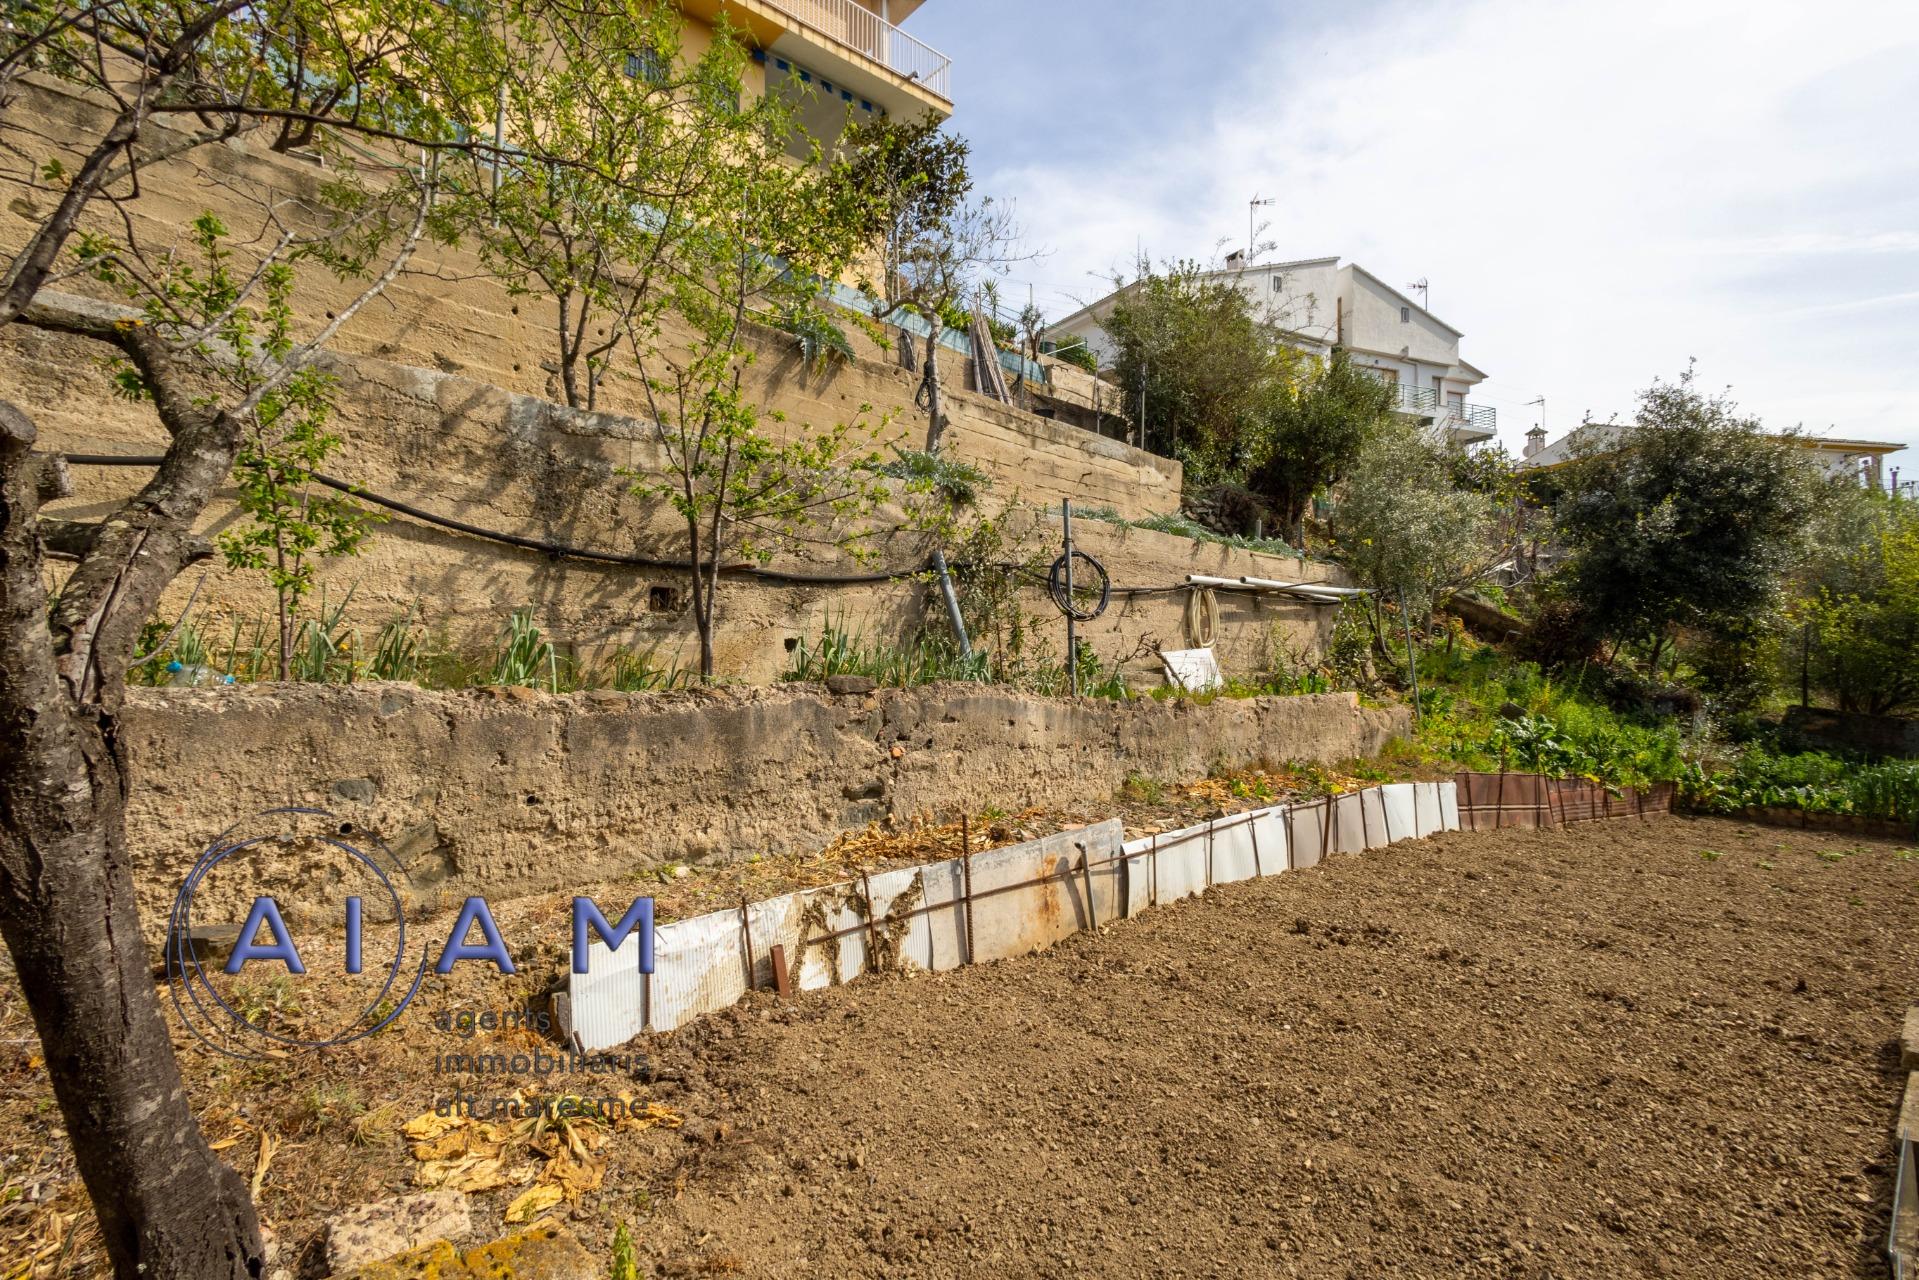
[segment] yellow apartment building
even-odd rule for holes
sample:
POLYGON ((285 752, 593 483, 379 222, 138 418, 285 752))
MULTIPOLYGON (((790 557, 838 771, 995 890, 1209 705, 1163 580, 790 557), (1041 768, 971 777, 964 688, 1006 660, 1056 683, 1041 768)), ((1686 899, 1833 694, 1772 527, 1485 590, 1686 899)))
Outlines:
POLYGON ((911 120, 931 111, 943 118, 952 115, 952 60, 899 27, 924 1, 918 0, 680 0, 686 23, 683 40, 686 57, 697 57, 710 43, 715 25, 723 20, 751 44, 755 57, 745 85, 747 92, 790 94, 803 102, 802 121, 809 135, 829 142, 847 119, 878 113, 911 120))

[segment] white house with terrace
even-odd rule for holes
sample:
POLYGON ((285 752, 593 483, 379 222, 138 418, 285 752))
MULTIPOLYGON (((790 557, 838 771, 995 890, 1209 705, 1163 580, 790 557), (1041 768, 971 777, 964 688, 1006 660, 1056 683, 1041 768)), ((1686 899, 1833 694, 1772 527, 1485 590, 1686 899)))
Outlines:
MULTIPOLYGON (((1496 410, 1470 401, 1471 389, 1485 380, 1486 374, 1460 356, 1461 333, 1408 296, 1354 262, 1342 265, 1337 256, 1248 265, 1235 253, 1223 269, 1206 274, 1208 279, 1235 282, 1253 304, 1254 311, 1291 347, 1323 358, 1337 345, 1347 350, 1354 364, 1394 387, 1400 412, 1443 427, 1457 444, 1473 444, 1496 435, 1496 410)), ((1104 369, 1113 365, 1118 349, 1103 327, 1120 298, 1139 286, 1135 283, 1105 296, 1051 326, 1042 337, 1054 350, 1082 341, 1104 369)))

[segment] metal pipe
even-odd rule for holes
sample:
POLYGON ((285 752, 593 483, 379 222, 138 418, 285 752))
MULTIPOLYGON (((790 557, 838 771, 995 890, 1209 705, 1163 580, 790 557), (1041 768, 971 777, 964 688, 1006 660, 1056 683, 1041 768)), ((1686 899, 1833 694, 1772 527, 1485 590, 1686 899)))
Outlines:
POLYGON ((932 554, 932 561, 937 574, 951 629, 958 643, 961 658, 971 658, 972 649, 943 550, 935 549, 932 554))
POLYGON ((1069 681, 1069 696, 1078 696, 1077 669, 1076 629, 1073 590, 1073 551, 1070 498, 1061 498, 1061 505, 1063 528, 1065 597, 1066 595, 1067 653, 1066 662, 1069 681))

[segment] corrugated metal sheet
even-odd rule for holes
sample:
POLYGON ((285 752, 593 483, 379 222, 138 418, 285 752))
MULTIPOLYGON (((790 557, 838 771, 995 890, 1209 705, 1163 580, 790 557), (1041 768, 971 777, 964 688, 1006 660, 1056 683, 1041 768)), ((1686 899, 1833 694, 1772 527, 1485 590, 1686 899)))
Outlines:
POLYGON ((614 952, 596 940, 589 947, 589 974, 570 976, 565 1021, 583 1049, 593 1051, 624 1043, 645 1031, 667 1031, 736 1002, 749 987, 772 987, 771 947, 781 945, 797 989, 814 989, 848 982, 873 969, 952 969, 968 959, 985 960, 1028 954, 1082 930, 1231 882, 1311 867, 1328 852, 1355 853, 1419 835, 1458 828, 1460 807, 1453 783, 1390 784, 1329 799, 1223 817, 1182 830, 1123 843, 1118 819, 975 855, 970 861, 974 938, 966 933, 966 865, 959 859, 908 868, 777 898, 737 909, 676 922, 656 930, 654 975, 639 974, 637 938, 614 952))

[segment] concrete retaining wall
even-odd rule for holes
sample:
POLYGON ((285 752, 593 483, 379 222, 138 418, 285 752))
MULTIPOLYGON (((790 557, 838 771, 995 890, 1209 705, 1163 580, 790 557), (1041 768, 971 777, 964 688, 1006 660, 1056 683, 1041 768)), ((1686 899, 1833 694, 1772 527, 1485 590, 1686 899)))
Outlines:
MULTIPOLYGON (((662 503, 633 499, 618 469, 646 471, 658 462, 632 381, 610 382, 599 414, 558 407, 544 300, 508 295, 469 253, 429 246, 410 271, 341 330, 329 368, 338 380, 336 427, 345 443, 325 469, 367 489, 491 529, 603 550, 678 559, 680 538, 662 519, 662 503)), ((605 647, 653 649, 661 662, 691 665, 697 653, 683 574, 561 561, 396 518, 377 529, 362 556, 325 567, 330 603, 354 591, 348 618, 365 638, 418 604, 446 647, 467 652, 489 645, 508 612, 529 605, 547 636, 588 656, 605 647)), ((956 390, 947 448, 995 478, 994 502, 1111 507, 1127 518, 1177 509, 1181 477, 1178 463, 956 390)), ((35 417, 43 448, 98 454, 158 454, 167 440, 148 407, 119 397, 106 373, 101 345, 11 326, 0 337, 0 394, 35 417)), ((785 669, 789 644, 833 621, 895 643, 917 632, 926 604, 923 583, 829 590, 734 582, 720 596, 718 670, 723 675, 767 682, 785 669)), ((204 147, 143 172, 141 197, 124 208, 143 240, 163 246, 202 208, 219 211, 243 246, 259 227, 266 201, 297 222, 324 175, 309 164, 239 144, 204 147)), ((917 445, 925 427, 912 402, 917 381, 853 328, 859 358, 823 371, 804 369, 791 338, 768 332, 756 337, 747 393, 797 424, 891 419, 882 437, 917 445)), ((1189 573, 1291 580, 1337 578, 1333 569, 1085 520, 1078 538, 1123 584, 1174 585, 1189 573)), ((1248 597, 1222 597, 1216 649, 1228 675, 1265 671, 1274 651, 1315 652, 1327 636, 1326 610, 1248 597)), ((1128 598, 1080 633, 1108 663, 1132 659, 1143 674, 1158 669, 1142 646, 1185 647, 1182 593, 1128 598)), ((101 125, 101 107, 70 88, 28 75, 0 121, 47 158, 101 125)), ((271 605, 263 577, 213 567, 197 600, 199 628, 223 638, 236 618, 250 631, 271 605)), ((96 519, 143 482, 144 471, 76 467, 77 496, 49 509, 71 519, 96 519)), ((311 322, 352 295, 328 272, 303 270, 297 302, 311 322)), ((0 248, 17 245, 46 211, 44 194, 25 192, 0 210, 0 248)), ((1064 652, 1063 624, 1039 592, 1029 593, 1039 652, 1064 652)), ((918 568, 929 549, 904 536, 882 547, 887 567, 918 568)), ((169 623, 184 605, 200 571, 196 567, 161 605, 169 623)), ((852 567, 828 557, 793 558, 780 566, 820 573, 852 567)), ((209 511, 210 530, 234 520, 230 504, 209 511)), ((1036 544, 1052 548, 1058 535, 1050 526, 1036 544)))
MULTIPOLYGON (((337 381, 340 430, 347 442, 327 470, 372 492, 501 532, 599 550, 677 559, 684 543, 663 503, 634 497, 620 470, 647 472, 660 463, 646 423, 612 413, 586 414, 454 374, 397 365, 369 357, 336 356, 326 366, 337 381)), ((489 646, 509 611, 528 606, 547 635, 587 656, 602 647, 652 648, 662 664, 693 665, 697 655, 685 573, 562 560, 395 516, 377 527, 359 557, 331 562, 322 571, 332 603, 353 591, 348 617, 369 640, 382 624, 418 607, 446 647, 469 651, 489 646)), ((915 634, 926 612, 927 585, 917 581, 827 589, 729 579, 720 595, 716 660, 721 675, 770 682, 788 665, 788 641, 817 636, 829 621, 895 643, 915 634)), ((167 440, 147 406, 115 397, 96 349, 86 342, 11 326, 0 337, 0 396, 32 409, 45 446, 85 454, 158 454, 167 440)), ((1332 568, 1094 520, 1076 521, 1076 541, 1107 564, 1116 583, 1154 586, 1181 583, 1187 574, 1338 580, 1332 568)), ((1229 675, 1265 670, 1274 649, 1315 652, 1326 638, 1330 610, 1274 598, 1222 597, 1216 647, 1229 675)), ((206 569, 194 616, 202 632, 224 640, 236 618, 248 632, 273 606, 264 574, 229 571, 217 563, 184 573, 159 610, 171 623, 206 569)), ((1169 649, 1185 648, 1184 593, 1118 598, 1107 616, 1079 632, 1108 663, 1134 657, 1149 639, 1169 649)), ((100 519, 148 478, 145 469, 77 466, 74 497, 48 509, 69 519, 100 519)), ((1025 509, 1009 519, 1011 560, 1058 545, 1057 520, 1025 509)), ((1063 620, 1039 588, 1024 593, 1023 605, 1038 621, 1032 641, 1040 653, 1064 655, 1063 620)), ((931 549, 922 537, 901 532, 873 547, 885 567, 919 568, 931 549)), ((846 556, 783 557, 775 566, 811 573, 867 572, 846 556)), ((229 499, 215 502, 203 527, 218 531, 237 518, 229 499)), ((882 510, 878 522, 896 528, 902 514, 882 510)))
MULTIPOLYGON (((1362 708, 1350 694, 1190 703, 1048 699, 963 683, 842 696, 801 685, 661 694, 544 695, 517 688, 444 694, 402 685, 267 685, 131 691, 121 735, 131 758, 129 829, 146 920, 161 922, 186 868, 214 836, 237 821, 281 804, 317 806, 383 838, 424 890, 448 881, 464 894, 512 896, 574 886, 666 860, 721 862, 818 847, 843 830, 889 815, 1103 802, 1133 773, 1156 779, 1192 778, 1217 765, 1339 760, 1372 754, 1409 725, 1404 709, 1362 708)), ((206 901, 207 920, 237 904, 206 901)))
MULTIPOLYGON (((428 244, 392 286, 344 327, 333 345, 339 351, 450 373, 547 400, 560 399, 551 298, 509 295, 471 251, 428 244)), ((1115 509, 1130 518, 1179 508, 1181 464, 969 392, 964 358, 947 351, 942 363, 951 423, 947 447, 1030 501, 1071 500, 1115 509)), ((313 227, 325 172, 314 165, 238 142, 200 147, 175 160, 142 168, 140 198, 100 212, 94 223, 109 235, 123 238, 122 209, 149 252, 176 242, 194 217, 209 209, 223 218, 241 255, 265 222, 267 208, 293 224, 313 227)), ((769 330, 758 334, 745 386, 749 398, 818 427, 851 420, 867 405, 873 420, 892 417, 886 436, 916 446, 925 437, 925 416, 913 406, 918 380, 850 322, 841 324, 859 358, 816 373, 802 369, 794 339, 769 330)), ((20 80, 0 122, 39 162, 56 157, 75 164, 74 140, 95 137, 112 117, 103 104, 68 85, 31 73, 20 80)), ((300 270, 296 306, 315 323, 355 295, 359 286, 314 267, 300 270)), ((0 248, 16 249, 50 208, 46 194, 27 192, 0 206, 0 248)), ((638 379, 625 373, 608 381, 599 407, 615 413, 640 413, 645 397, 638 379)), ((688 342, 690 334, 669 317, 662 337, 669 348, 688 342)), ((150 128, 154 146, 163 146, 168 130, 150 128)), ((0 355, 0 396, 4 391, 4 355, 0 355)))

